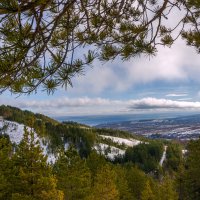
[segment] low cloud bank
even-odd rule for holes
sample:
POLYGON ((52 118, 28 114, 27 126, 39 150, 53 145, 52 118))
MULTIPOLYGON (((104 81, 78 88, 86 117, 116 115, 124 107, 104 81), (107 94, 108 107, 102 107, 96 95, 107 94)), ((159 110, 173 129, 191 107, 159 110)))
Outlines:
MULTIPOLYGON (((140 99, 124 100, 114 100, 102 98, 94 98, 84 97, 82 98, 62 98, 50 100, 18 101, 9 102, 10 105, 18 107, 22 109, 25 109, 53 116, 69 115, 82 115, 86 114, 91 115, 99 114, 132 113, 144 112, 174 111, 200 111, 200 102, 187 101, 181 100, 183 101, 177 100, 172 100, 164 98, 161 99, 150 97, 140 99)), ((6 103, 0 101, 0 103, 6 103)))
POLYGON ((133 99, 132 104, 128 107, 133 110, 136 109, 200 109, 200 102, 182 101, 178 101, 166 99, 162 99, 152 98, 148 97, 150 98, 145 98, 138 100, 134 100, 133 99))

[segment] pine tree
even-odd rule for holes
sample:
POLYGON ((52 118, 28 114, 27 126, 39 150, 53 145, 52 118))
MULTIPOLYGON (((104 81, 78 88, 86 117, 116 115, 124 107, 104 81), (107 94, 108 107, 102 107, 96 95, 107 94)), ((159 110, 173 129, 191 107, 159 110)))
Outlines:
POLYGON ((184 188, 186 196, 186 199, 193 200, 199 200, 200 198, 200 178, 199 180, 200 174, 200 138, 199 140, 193 141, 190 142, 188 146, 188 156, 186 160, 186 167, 184 179, 184 188))
POLYGON ((92 188, 92 192, 93 191, 89 197, 88 196, 88 200, 118 200, 119 198, 119 193, 116 186, 115 182, 116 178, 116 175, 113 169, 107 164, 104 166, 99 170, 98 171, 94 180, 94 184, 92 188))
POLYGON ((117 175, 116 178, 116 185, 117 189, 119 192, 119 199, 122 200, 135 200, 135 199, 131 194, 130 189, 128 185, 126 174, 126 172, 123 167, 122 167, 119 165, 115 167, 115 171, 117 175))
POLYGON ((8 200, 11 198, 10 191, 12 184, 11 186, 10 174, 12 174, 12 164, 10 159, 12 152, 12 146, 8 138, 4 137, 1 137, 0 140, 0 200, 8 200))
POLYGON ((55 170, 58 180, 58 188, 62 190, 64 192, 65 198, 67 200, 80 200, 86 198, 86 196, 90 193, 91 185, 91 175, 89 169, 86 164, 86 161, 81 159, 78 153, 74 147, 70 146, 68 150, 66 152, 62 153, 61 154, 60 158, 55 165, 55 170))
POLYGON ((166 175, 163 180, 160 187, 160 199, 163 200, 178 200, 178 193, 175 191, 174 182, 171 178, 170 180, 170 177, 166 175))
POLYGON ((141 194, 141 200, 155 200, 155 197, 152 191, 149 180, 147 180, 145 186, 145 187, 142 193, 141 194))
POLYGON ((99 155, 96 151, 92 151, 88 157, 87 160, 87 165, 89 168, 91 172, 92 178, 92 183, 94 182, 94 178, 96 175, 98 170, 103 167, 106 163, 105 157, 103 155, 99 155))
POLYGON ((185 194, 186 190, 185 192, 185 165, 184 167, 183 162, 180 166, 179 164, 178 173, 176 175, 176 187, 178 192, 179 200, 184 200, 186 195, 185 194))
POLYGON ((144 172, 137 168, 132 166, 133 165, 128 165, 126 168, 126 174, 128 185, 130 189, 131 195, 136 199, 140 199, 142 191, 144 190, 147 179, 147 178, 144 172))
POLYGON ((83 74, 84 67, 89 65, 96 59, 103 61, 107 61, 112 60, 118 57, 123 60, 133 58, 142 54, 149 56, 156 55, 158 45, 162 45, 170 47, 178 37, 182 37, 188 45, 194 47, 198 52, 200 51, 199 32, 199 0, 174 0, 173 3, 169 0, 133 0, 129 1, 121 0, 110 1, 94 0, 79 1, 59 0, 0 0, 0 46, 1 50, 0 63, 0 93, 8 90, 14 93, 30 93, 36 91, 40 86, 49 93, 53 92, 57 88, 64 86, 71 86, 73 77, 77 75, 83 74), (181 18, 173 21, 174 23, 166 23, 166 19, 173 20, 174 12, 181 18))
POLYGON ((12 200, 24 199, 24 200, 28 199, 33 200, 63 200, 63 193, 56 189, 57 181, 55 177, 53 176, 51 167, 47 163, 47 157, 43 155, 40 147, 38 141, 36 141, 35 135, 33 131, 28 132, 25 128, 24 137, 19 146, 12 160, 14 165, 14 173, 12 178, 13 182, 12 200))

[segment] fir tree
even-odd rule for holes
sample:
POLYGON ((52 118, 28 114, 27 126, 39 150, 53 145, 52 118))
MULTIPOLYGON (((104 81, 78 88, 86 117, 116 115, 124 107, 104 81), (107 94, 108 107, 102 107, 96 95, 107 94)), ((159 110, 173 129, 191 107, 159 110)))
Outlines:
POLYGON ((92 183, 94 182, 94 178, 96 175, 99 169, 103 167, 106 163, 105 157, 102 155, 97 154, 97 152, 96 151, 92 151, 88 157, 87 160, 87 165, 89 168, 91 172, 92 178, 92 183))
POLYGON ((186 160, 186 168, 184 178, 185 193, 187 198, 185 199, 194 200, 199 200, 200 198, 200 178, 199 180, 200 174, 200 138, 199 140, 193 141, 190 142, 188 146, 188 156, 186 160))
POLYGON ((126 174, 126 172, 123 167, 122 167, 119 165, 115 167, 115 171, 117 175, 116 178, 116 185, 117 189, 119 192, 119 199, 122 200, 135 200, 135 198, 131 194, 130 189, 128 185, 126 174))
POLYGON ((160 199, 163 200, 178 200, 178 193, 176 192, 173 179, 169 179, 171 178, 167 175, 166 175, 163 180, 160 187, 160 199))
POLYGON ((149 180, 147 180, 145 186, 145 187, 141 194, 141 200, 155 200, 155 197, 151 188, 149 180))
POLYGON ((107 164, 104 166, 99 170, 97 172, 96 176, 94 180, 94 184, 92 188, 92 192, 90 196, 87 198, 90 200, 118 200, 119 198, 119 193, 116 186, 115 182, 116 178, 116 175, 113 169, 107 164))
POLYGON ((33 131, 28 132, 25 128, 24 137, 19 146, 14 156, 13 155, 14 173, 12 178, 13 182, 12 200, 24 199, 24 200, 28 199, 33 200, 62 200, 63 196, 62 192, 56 189, 57 179, 53 176, 51 167, 47 163, 47 157, 43 155, 40 147, 38 141, 36 141, 35 135, 33 131))
POLYGON ((131 164, 126 167, 126 174, 128 185, 130 189, 131 195, 136 199, 140 199, 142 191, 144 190, 147 179, 147 178, 144 172, 139 169, 135 167, 134 168, 131 164))
POLYGON ((81 159, 76 150, 71 145, 68 150, 66 152, 62 153, 59 159, 55 165, 55 171, 58 178, 58 188, 62 190, 64 192, 66 200, 79 200, 83 199, 90 193, 91 185, 91 175, 89 169, 86 164, 86 161, 81 159))
POLYGON ((11 186, 12 186, 10 178, 11 177, 10 174, 12 174, 12 168, 13 166, 10 159, 12 152, 12 146, 9 140, 9 138, 4 137, 0 137, 0 200, 6 200, 10 199, 11 196, 10 195, 11 186))

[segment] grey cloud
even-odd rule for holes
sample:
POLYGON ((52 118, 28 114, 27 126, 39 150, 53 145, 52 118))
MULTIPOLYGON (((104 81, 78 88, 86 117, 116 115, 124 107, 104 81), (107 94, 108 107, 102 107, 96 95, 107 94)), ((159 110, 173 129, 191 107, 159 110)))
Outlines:
POLYGON ((128 107, 132 110, 139 109, 145 110, 146 109, 181 109, 200 109, 200 102, 196 102, 180 101, 175 101, 167 99, 162 99, 152 98, 148 97, 150 98, 145 98, 138 100, 134 100, 132 101, 130 106, 128 107))

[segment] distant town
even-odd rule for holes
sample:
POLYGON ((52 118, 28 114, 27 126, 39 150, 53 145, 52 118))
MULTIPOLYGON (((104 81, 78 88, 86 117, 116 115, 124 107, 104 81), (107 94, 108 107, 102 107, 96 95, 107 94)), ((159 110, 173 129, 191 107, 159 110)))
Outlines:
POLYGON ((109 128, 121 130, 128 131, 135 134, 145 136, 149 138, 153 138, 174 139, 183 140, 198 139, 200 135, 200 114, 196 115, 167 119, 150 119, 146 120, 130 121, 119 122, 115 123, 103 124, 98 125, 95 127, 104 128, 109 128))

